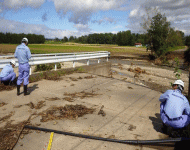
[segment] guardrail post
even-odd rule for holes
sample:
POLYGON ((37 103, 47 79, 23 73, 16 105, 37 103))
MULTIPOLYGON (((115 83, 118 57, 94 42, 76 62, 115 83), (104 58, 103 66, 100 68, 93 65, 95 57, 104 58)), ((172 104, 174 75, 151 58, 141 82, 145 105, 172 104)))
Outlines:
POLYGON ((57 69, 57 63, 55 63, 55 72, 57 69))
POLYGON ((98 63, 100 63, 100 59, 98 59, 98 63))
POLYGON ((87 65, 89 65, 89 58, 87 61, 87 65))
POLYGON ((107 58, 107 63, 108 61, 108 56, 107 58))
POLYGON ((33 74, 32 73, 32 70, 30 65, 29 75, 33 74))
POLYGON ((73 68, 75 68, 75 61, 73 61, 73 68))

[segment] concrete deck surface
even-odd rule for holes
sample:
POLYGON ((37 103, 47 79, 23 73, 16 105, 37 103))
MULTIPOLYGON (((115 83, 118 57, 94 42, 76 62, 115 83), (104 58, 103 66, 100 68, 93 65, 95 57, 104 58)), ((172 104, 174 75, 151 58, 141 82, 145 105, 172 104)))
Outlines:
MULTIPOLYGON (((66 119, 62 120, 57 120, 45 122, 40 122, 41 116, 34 116, 30 119, 32 124, 40 124, 40 127, 58 130, 84 134, 105 137, 105 138, 110 137, 123 140, 141 140, 162 139, 168 137, 161 133, 161 122, 159 112, 159 103, 158 99, 161 94, 160 92, 154 91, 148 88, 126 82, 122 80, 97 76, 93 74, 91 79, 83 78, 91 75, 86 73, 77 73, 69 75, 63 76, 60 81, 56 81, 44 80, 29 84, 29 91, 32 93, 28 96, 24 96, 23 93, 19 96, 16 95, 16 90, 0 92, 0 102, 4 102, 8 103, 4 107, 0 107, 0 118, 12 112, 13 110, 14 114, 10 119, 14 125, 15 124, 28 119, 29 116, 33 113, 38 113, 43 111, 52 106, 64 106, 67 104, 81 104, 89 107, 96 108, 96 110, 93 114, 89 114, 74 120, 70 120, 66 119), (63 100, 65 92, 69 93, 82 92, 92 92, 98 95, 91 97, 85 97, 83 100, 79 97, 74 98, 74 102, 70 102, 63 100), (40 109, 32 109, 25 104, 32 102, 36 104, 40 101, 45 101, 45 106, 40 109), (104 106, 103 110, 107 114, 104 117, 98 114, 98 112, 103 104, 104 106), (46 99, 55 97, 61 98, 59 99, 61 100, 49 101, 46 99), (19 105, 23 105, 19 109, 14 107, 19 105), (72 81, 73 77, 78 81, 72 81), (78 79, 80 77, 83 79, 78 79)), ((125 150, 123 149, 132 150, 137 150, 144 149, 142 150, 157 149, 172 149, 169 147, 139 146, 91 140, 81 138, 62 135, 58 134, 54 134, 51 150, 125 150)), ((21 139, 21 137, 13 150, 40 150, 47 149, 47 145, 51 133, 33 131, 33 132, 26 135, 21 139)), ((6 124, 1 122, 0 127, 2 127, 6 124)))

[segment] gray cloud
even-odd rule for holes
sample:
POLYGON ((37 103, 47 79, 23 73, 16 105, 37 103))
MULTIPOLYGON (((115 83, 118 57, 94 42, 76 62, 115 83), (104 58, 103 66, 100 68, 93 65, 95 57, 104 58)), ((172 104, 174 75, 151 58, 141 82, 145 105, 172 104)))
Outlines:
POLYGON ((183 32, 187 35, 189 35, 190 33, 189 29, 190 23, 190 10, 189 12, 190 6, 190 1, 188 0, 162 0, 164 1, 153 0, 149 1, 145 0, 141 0, 140 4, 139 2, 138 4, 139 0, 133 0, 132 3, 133 3, 133 7, 130 12, 130 14, 128 19, 129 23, 126 27, 134 32, 136 32, 143 31, 141 26, 140 23, 142 23, 144 18, 146 17, 145 7, 152 9, 150 12, 150 16, 151 16, 155 15, 156 11, 153 11, 156 9, 167 17, 168 21, 172 22, 171 23, 171 26, 178 30, 184 31, 183 32))
POLYGON ((125 3, 125 1, 123 0, 90 0, 86 1, 82 0, 53 0, 56 10, 59 14, 60 16, 64 16, 69 13, 71 14, 69 18, 69 21, 74 23, 77 24, 88 24, 89 20, 90 21, 92 14, 93 14, 99 11, 105 11, 118 9, 121 5, 125 3))
POLYGON ((39 8, 44 2, 45 4, 45 0, 1 0, 0 3, 0 9, 1 11, 12 10, 18 10, 26 7, 39 8))
POLYGON ((116 22, 114 18, 106 17, 102 18, 104 19, 97 20, 93 20, 92 23, 98 23, 99 25, 103 23, 116 23, 116 22))
POLYGON ((87 33, 91 32, 91 30, 88 25, 78 24, 74 25, 74 26, 78 31, 83 32, 89 32, 87 33))

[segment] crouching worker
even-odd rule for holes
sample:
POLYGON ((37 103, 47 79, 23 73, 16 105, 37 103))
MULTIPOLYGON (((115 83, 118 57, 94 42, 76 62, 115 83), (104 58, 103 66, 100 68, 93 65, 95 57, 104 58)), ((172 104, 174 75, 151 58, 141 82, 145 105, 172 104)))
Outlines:
POLYGON ((1 83, 12 85, 14 80, 15 80, 16 76, 16 75, 13 68, 15 67, 16 63, 14 60, 11 60, 10 64, 5 66, 4 68, 3 66, 2 72, 1 70, 0 77, 1 83))
POLYGON ((184 89, 184 82, 181 80, 176 80, 172 86, 173 90, 168 90, 163 94, 161 95, 159 99, 161 102, 160 108, 160 112, 161 118, 163 122, 163 131, 166 132, 168 126, 172 127, 174 129, 181 129, 187 126, 190 122, 190 107, 189 103, 187 99, 182 93, 182 92, 184 89))
POLYGON ((20 86, 23 81, 24 89, 24 95, 29 95, 29 93, 27 91, 27 86, 29 83, 29 73, 30 69, 29 62, 28 64, 30 57, 31 59, 31 54, 30 50, 27 45, 28 45, 28 39, 23 37, 22 42, 18 47, 17 45, 14 56, 18 59, 19 65, 19 75, 17 81, 17 95, 20 95, 20 86))

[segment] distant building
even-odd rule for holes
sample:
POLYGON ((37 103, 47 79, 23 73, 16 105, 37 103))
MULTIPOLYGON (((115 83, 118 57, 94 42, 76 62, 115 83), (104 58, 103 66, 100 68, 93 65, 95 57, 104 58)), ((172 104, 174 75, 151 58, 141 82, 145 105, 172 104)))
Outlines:
POLYGON ((140 43, 135 43, 135 46, 138 47, 142 47, 142 44, 140 43))

